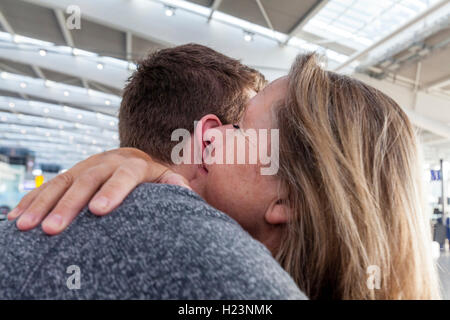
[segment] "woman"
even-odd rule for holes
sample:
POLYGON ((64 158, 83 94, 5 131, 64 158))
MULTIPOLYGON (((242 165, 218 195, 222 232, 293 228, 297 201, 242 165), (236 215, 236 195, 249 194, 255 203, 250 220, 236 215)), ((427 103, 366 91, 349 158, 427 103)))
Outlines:
MULTIPOLYGON (((287 219, 276 245, 270 248, 279 262, 292 276, 300 288, 312 299, 437 299, 439 295, 436 273, 430 253, 431 235, 428 220, 423 208, 420 172, 415 135, 411 124, 398 105, 390 98, 373 88, 357 80, 320 69, 315 55, 302 55, 296 60, 288 77, 276 81, 254 99, 240 123, 233 126, 237 129, 258 128, 279 129, 279 169, 276 177, 261 178, 261 184, 245 187, 256 193, 263 188, 281 188, 283 211, 279 213, 280 220, 287 219), (379 270, 380 286, 369 286, 367 270, 379 270), (254 112, 253 101, 262 101, 264 111, 254 112)), ((229 171, 208 165, 208 174, 222 175, 227 179, 251 173, 246 171, 229 171)), ((40 192, 36 191, 19 205, 21 213, 40 192)), ((93 159, 76 172, 75 177, 95 164, 93 159)), ((205 200, 220 210, 221 204, 213 198, 205 200)), ((156 177, 165 171, 161 169, 151 176, 156 177)), ((135 157, 150 159, 136 152, 135 157)))

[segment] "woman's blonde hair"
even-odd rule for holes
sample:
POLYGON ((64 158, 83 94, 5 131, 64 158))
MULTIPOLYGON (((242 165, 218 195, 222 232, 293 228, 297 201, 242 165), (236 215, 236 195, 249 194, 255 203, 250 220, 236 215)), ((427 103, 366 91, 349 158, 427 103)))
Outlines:
POLYGON ((277 258, 282 265, 293 277, 301 289, 312 299, 429 299, 440 298, 436 271, 430 252, 431 239, 430 222, 424 211, 421 183, 421 172, 414 129, 405 114, 395 102, 383 93, 355 79, 319 68, 316 54, 298 56, 288 76, 288 92, 276 115, 280 132, 280 177, 289 194, 288 203, 292 212, 277 258), (371 270, 379 271, 380 287, 371 286, 371 270))

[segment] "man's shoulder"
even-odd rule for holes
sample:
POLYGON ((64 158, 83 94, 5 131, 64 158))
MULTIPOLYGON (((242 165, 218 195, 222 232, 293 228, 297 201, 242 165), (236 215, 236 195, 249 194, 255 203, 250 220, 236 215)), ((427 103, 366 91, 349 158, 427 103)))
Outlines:
POLYGON ((227 215, 215 209, 208 204, 197 194, 193 191, 183 187, 171 185, 163 184, 144 183, 135 188, 124 201, 116 210, 126 214, 131 212, 135 216, 141 216, 147 217, 150 212, 152 217, 161 215, 178 219, 184 219, 209 218, 214 220, 218 219, 224 222, 230 223, 236 226, 240 226, 237 222, 227 215))
MULTIPOLYGON (((157 269, 170 275, 170 283, 177 282, 183 289, 182 298, 194 297, 203 299, 210 297, 221 299, 240 298, 266 299, 287 298, 299 299, 304 298, 289 276, 278 264, 264 245, 250 236, 235 220, 210 206, 194 192, 181 187, 166 185, 143 184, 133 191, 117 211, 110 214, 111 219, 117 219, 118 223, 111 224, 104 219, 104 227, 112 241, 127 247, 131 242, 147 252, 144 260, 159 262, 152 267, 154 273, 157 269), (136 229, 136 225, 139 232, 129 233, 130 228, 136 229), (131 237, 126 243, 122 240, 131 237), (116 229, 114 225, 121 225, 116 229)), ((160 274, 160 279, 165 277, 160 274)))
POLYGON ((263 245, 249 236, 234 220, 211 207, 192 191, 180 187, 165 185, 144 184, 135 189, 119 207, 105 217, 96 217, 85 208, 68 229, 58 236, 48 237, 39 228, 22 234, 9 222, 0 228, 0 246, 5 247, 0 254, 0 287, 9 288, 0 293, 0 298, 54 298, 103 299, 107 298, 186 299, 236 299, 247 298, 254 299, 303 298, 291 279, 280 267, 263 245), (82 291, 66 290, 67 268, 73 265, 79 267, 83 274, 82 291))
MULTIPOLYGON (((80 225, 89 224, 91 219, 95 219, 95 225, 99 224, 104 231, 112 238, 117 237, 121 239, 132 238, 133 242, 138 237, 145 239, 149 245, 158 244, 164 238, 164 246, 168 246, 167 243, 175 241, 177 246, 185 246, 193 253, 206 243, 216 243, 218 247, 229 247, 228 242, 236 242, 236 238, 251 242, 250 246, 261 246, 262 251, 267 249, 258 242, 254 241, 251 237, 234 219, 212 207, 194 192, 186 188, 170 185, 146 183, 142 184, 132 191, 122 204, 108 215, 99 219, 91 214, 87 208, 80 214, 80 218, 87 221, 80 221, 80 225), (192 247, 191 243, 198 243, 199 247, 192 247)), ((84 228, 84 226, 76 226, 76 228, 84 228)))

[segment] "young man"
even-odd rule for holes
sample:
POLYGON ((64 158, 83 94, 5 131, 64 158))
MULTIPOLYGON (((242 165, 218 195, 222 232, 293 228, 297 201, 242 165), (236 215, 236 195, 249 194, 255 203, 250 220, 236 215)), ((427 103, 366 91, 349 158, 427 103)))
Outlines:
MULTIPOLYGON (((66 232, 54 237, 47 237, 38 229, 20 234, 11 223, 0 225, 0 245, 3 249, 0 253, 0 298, 7 299, 25 298, 134 299, 305 299, 303 295, 262 244, 254 240, 233 219, 209 206, 194 192, 184 187, 165 185, 143 184, 134 190, 114 212, 99 220, 85 208, 66 232)), ((177 128, 190 128, 195 120, 232 122, 240 117, 248 98, 262 87, 264 80, 257 72, 206 47, 193 44, 160 51, 141 63, 125 89, 119 117, 121 146, 139 148, 163 164, 171 166, 170 152, 175 142, 171 142, 171 133, 177 128), (206 114, 217 114, 217 119, 201 117, 206 114)), ((9 218, 22 214, 17 224, 24 229, 33 228, 42 216, 56 203, 37 201, 32 192, 9 218)), ((59 203, 53 210, 53 220, 46 227, 49 234, 66 226, 80 210, 67 213, 59 203)), ((61 184, 71 185, 70 175, 66 175, 44 186, 43 190, 51 199, 61 193, 61 184)), ((88 173, 76 183, 86 186, 84 196, 88 199, 98 186, 88 173)), ((175 167, 188 181, 198 173, 198 166, 194 164, 175 167)), ((133 175, 133 170, 126 170, 118 175, 133 175)), ((66 200, 74 196, 68 191, 64 190, 66 200)), ((92 169, 98 173, 104 169, 101 165, 92 169)))

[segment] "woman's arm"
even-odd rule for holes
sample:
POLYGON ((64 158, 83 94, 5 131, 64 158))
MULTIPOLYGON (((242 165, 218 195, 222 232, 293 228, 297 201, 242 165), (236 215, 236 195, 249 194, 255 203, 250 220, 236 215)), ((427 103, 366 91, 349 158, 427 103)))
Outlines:
POLYGON ((28 193, 8 215, 9 221, 18 218, 17 227, 21 230, 26 231, 34 228, 42 222, 42 227, 45 233, 53 235, 62 232, 88 203, 90 211, 97 215, 104 215, 115 209, 137 185, 146 182, 154 182, 178 185, 189 188, 188 183, 183 177, 173 172, 166 167, 152 160, 150 156, 140 150, 132 148, 120 148, 92 156, 76 165, 67 171, 57 176, 40 187, 28 193))

